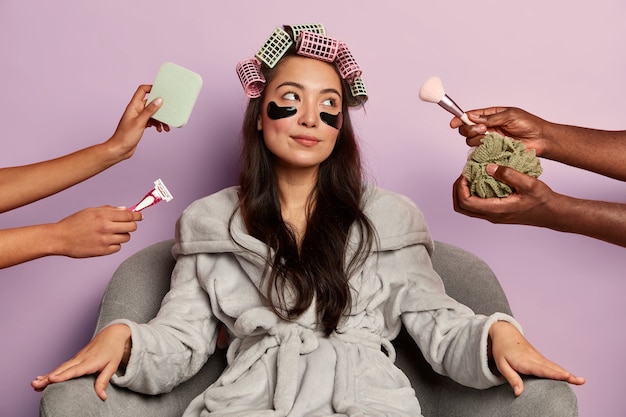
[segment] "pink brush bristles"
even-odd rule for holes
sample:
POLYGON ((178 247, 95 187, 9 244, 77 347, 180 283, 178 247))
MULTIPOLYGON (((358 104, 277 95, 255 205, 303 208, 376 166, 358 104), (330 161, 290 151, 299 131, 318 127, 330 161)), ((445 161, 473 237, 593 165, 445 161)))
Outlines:
POLYGON ((439 77, 434 76, 426 80, 420 89, 419 96, 421 100, 438 104, 443 108, 452 114, 460 118, 466 125, 474 125, 473 121, 470 121, 466 113, 446 94, 441 81, 439 77))
POLYGON ((419 93, 419 98, 423 101, 431 102, 437 104, 444 97, 445 93, 442 83, 439 77, 434 76, 425 81, 421 87, 419 93))

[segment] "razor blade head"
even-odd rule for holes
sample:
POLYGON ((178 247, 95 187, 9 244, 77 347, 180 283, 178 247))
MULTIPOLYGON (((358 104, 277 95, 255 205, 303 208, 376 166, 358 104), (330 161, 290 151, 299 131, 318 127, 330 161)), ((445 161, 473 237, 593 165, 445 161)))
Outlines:
POLYGON ((161 196, 161 198, 167 202, 171 201, 173 198, 172 194, 169 191, 161 179, 158 179, 154 182, 155 186, 155 190, 157 190, 161 196))

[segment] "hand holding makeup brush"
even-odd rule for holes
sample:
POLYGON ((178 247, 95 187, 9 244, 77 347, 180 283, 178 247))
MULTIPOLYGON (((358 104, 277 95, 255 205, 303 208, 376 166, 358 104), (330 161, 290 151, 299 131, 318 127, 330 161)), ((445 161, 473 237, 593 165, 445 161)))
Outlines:
POLYGON ((477 146, 481 144, 480 140, 487 134, 487 130, 501 134, 523 142, 527 149, 534 149, 537 156, 543 156, 548 145, 544 130, 549 126, 548 122, 538 117, 518 108, 509 107, 491 107, 482 109, 472 110, 466 113, 467 118, 471 121, 471 125, 466 123, 458 117, 454 117, 450 122, 450 127, 454 129, 458 128, 461 135, 467 137, 466 142, 468 146, 477 146))
POLYGON ((485 130, 493 131, 520 141, 524 143, 527 149, 534 149, 537 156, 552 160, 626 182, 626 166, 623 162, 626 158, 626 130, 620 131, 610 131, 580 127, 550 122, 522 109, 514 107, 490 107, 468 111, 467 115, 474 125, 468 126, 455 116, 450 123, 451 128, 458 128, 461 135, 467 137, 466 141, 469 146, 475 146, 479 144, 485 130))
MULTIPOLYGON (((467 179, 460 175, 453 187, 454 211, 473 217, 485 219, 493 223, 532 225, 587 236, 626 247, 626 204, 575 198, 554 192, 550 187, 540 180, 521 173, 509 167, 490 164, 487 168, 487 173, 497 180, 509 185, 516 191, 506 198, 481 198, 470 195, 467 179)), ((456 116, 450 123, 451 128, 458 128, 460 134, 467 137, 467 145, 472 146, 478 145, 487 129, 521 141, 530 149, 534 149, 537 155, 626 182, 626 131, 606 131, 550 122, 521 109, 512 107, 491 107, 469 111, 467 115, 474 125, 468 125, 456 116)))

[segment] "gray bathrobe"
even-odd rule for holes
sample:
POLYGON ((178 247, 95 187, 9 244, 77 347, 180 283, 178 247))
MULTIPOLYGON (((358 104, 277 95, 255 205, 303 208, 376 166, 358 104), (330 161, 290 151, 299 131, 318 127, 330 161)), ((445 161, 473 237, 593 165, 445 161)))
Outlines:
POLYGON ((421 211, 408 198, 370 185, 367 189, 365 210, 377 232, 379 241, 362 268, 351 279, 353 303, 349 314, 328 338, 317 329, 314 306, 294 322, 283 321, 267 307, 265 282, 262 278, 267 248, 263 243, 248 235, 238 212, 230 229, 237 245, 228 232, 228 221, 237 204, 237 188, 231 187, 192 203, 179 219, 173 253, 177 260, 170 289, 156 318, 146 325, 123 320, 117 321, 129 325, 132 331, 132 352, 125 373, 112 377, 115 384, 148 394, 167 392, 196 373, 214 351, 221 322, 227 327, 230 339, 227 356, 228 367, 216 382, 190 404, 184 416, 420 416, 420 407, 407 377, 393 364, 395 352, 391 343, 404 325, 432 367, 462 384, 477 388, 486 388, 504 382, 489 371, 487 360, 487 335, 490 324, 499 319, 518 324, 509 316, 499 313, 489 317, 477 315, 445 294, 443 284, 431 264, 432 241, 421 211))

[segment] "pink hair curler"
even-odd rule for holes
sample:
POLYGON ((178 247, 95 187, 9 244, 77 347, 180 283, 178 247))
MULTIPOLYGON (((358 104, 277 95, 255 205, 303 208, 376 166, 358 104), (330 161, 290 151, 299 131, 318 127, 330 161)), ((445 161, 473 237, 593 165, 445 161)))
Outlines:
POLYGON ((297 53, 300 55, 332 63, 337 56, 337 53, 339 49, 339 41, 335 39, 322 35, 310 32, 302 32, 297 39, 297 53))
POLYGON ((341 77, 350 83, 361 76, 362 72, 360 68, 347 46, 344 42, 340 42, 338 51, 335 63, 340 73, 341 77))
POLYGON ((260 68, 260 64, 256 58, 250 58, 237 63, 236 70, 246 95, 250 98, 256 98, 261 96, 266 80, 260 68))
POLYGON ((147 194, 144 197, 139 203, 130 208, 129 210, 138 212, 146 208, 156 204, 164 199, 167 202, 171 201, 173 197, 161 179, 157 179, 154 183, 154 188, 147 194))

